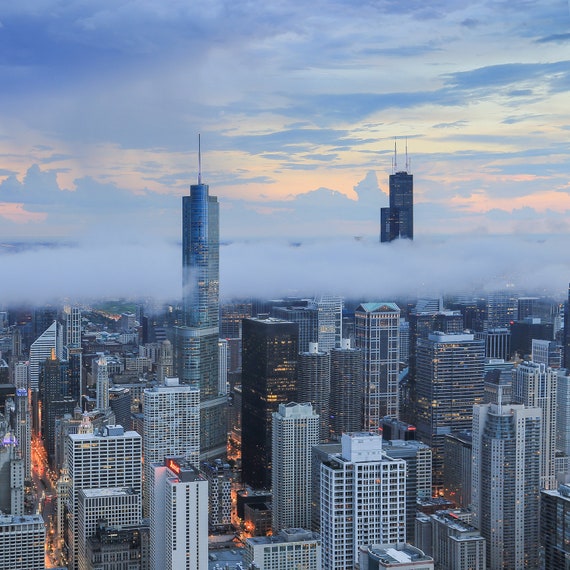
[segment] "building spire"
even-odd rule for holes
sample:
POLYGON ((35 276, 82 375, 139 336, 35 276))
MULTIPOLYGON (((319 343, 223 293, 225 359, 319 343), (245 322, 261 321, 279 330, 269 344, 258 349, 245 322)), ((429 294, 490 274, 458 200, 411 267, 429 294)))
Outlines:
POLYGON ((398 169, 397 164, 397 139, 398 138, 394 137, 394 173, 396 173, 398 169))
POLYGON ((198 137, 198 185, 202 184, 201 179, 201 136, 199 132, 198 137))

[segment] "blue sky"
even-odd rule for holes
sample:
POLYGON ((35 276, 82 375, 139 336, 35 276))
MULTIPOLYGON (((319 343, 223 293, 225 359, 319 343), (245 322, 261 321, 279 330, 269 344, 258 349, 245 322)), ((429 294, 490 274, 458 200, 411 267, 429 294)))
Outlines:
MULTIPOLYGON (((529 234, 568 236, 570 203, 570 13, 568 0, 507 1, 409 0, 249 1, 57 0, 19 0, 0 9, 0 241, 61 238, 106 251, 103 244, 174 244, 180 238, 180 198, 197 178, 197 133, 202 133, 203 177, 222 204, 222 240, 255 243, 298 240, 377 240, 379 207, 387 205, 387 186, 397 138, 399 167, 403 167, 406 139, 415 180, 416 242, 438 240, 443 235, 474 243, 483 235, 505 235, 505 251, 515 255, 529 234)), ((564 238, 535 254, 556 264, 557 286, 569 279, 564 238)))

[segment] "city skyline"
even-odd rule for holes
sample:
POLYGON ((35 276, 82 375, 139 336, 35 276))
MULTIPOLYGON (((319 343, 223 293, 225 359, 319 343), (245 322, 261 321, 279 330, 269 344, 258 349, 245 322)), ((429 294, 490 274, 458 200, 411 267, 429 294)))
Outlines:
MULTIPOLYGON (((222 248, 222 294, 233 296, 252 290, 239 268, 271 268, 275 281, 253 284, 271 296, 298 286, 299 274, 310 281, 302 286, 322 291, 322 284, 335 279, 328 268, 321 281, 310 278, 311 258, 333 259, 330 241, 348 257, 373 265, 387 264, 406 255, 408 268, 416 269, 415 289, 432 288, 449 276, 431 268, 442 260, 472 257, 482 266, 484 255, 472 252, 499 233, 490 269, 460 267, 466 278, 455 286, 501 279, 504 266, 515 263, 514 273, 524 273, 524 264, 515 259, 526 246, 548 266, 536 288, 548 285, 559 291, 566 280, 559 264, 568 233, 568 193, 569 65, 560 55, 568 41, 569 4, 561 1, 512 3, 438 2, 402 5, 394 2, 305 4, 214 4, 208 8, 175 4, 82 3, 78 8, 49 0, 6 7, 0 17, 3 91, 0 97, 0 252, 13 252, 13 242, 62 241, 80 246, 82 253, 66 248, 3 257, 16 285, 0 284, 0 297, 25 297, 29 263, 64 265, 79 258, 89 267, 112 247, 122 257, 146 255, 158 269, 152 277, 142 268, 115 269, 114 281, 103 286, 102 294, 127 294, 131 280, 137 283, 136 295, 180 297, 177 262, 180 227, 180 198, 197 177, 197 133, 203 134, 204 175, 220 202, 221 240, 232 245, 222 248), (414 181, 414 249, 401 245, 371 253, 369 243, 379 240, 380 208, 388 205, 388 176, 404 163, 406 142, 414 181)), ((64 295, 76 296, 90 285, 80 270, 66 284, 64 295)), ((382 297, 390 295, 407 276, 395 270, 392 282, 383 284, 382 297)), ((340 292, 349 289, 340 276, 340 292)), ((48 281, 49 294, 59 289, 48 281)))

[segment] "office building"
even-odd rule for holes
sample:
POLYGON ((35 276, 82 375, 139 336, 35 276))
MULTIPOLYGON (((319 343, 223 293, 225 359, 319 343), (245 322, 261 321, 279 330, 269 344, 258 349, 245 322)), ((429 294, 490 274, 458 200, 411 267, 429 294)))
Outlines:
POLYGON ((252 318, 243 320, 242 401, 242 481, 256 489, 269 489, 271 485, 271 456, 272 440, 271 436, 272 414, 278 410, 279 404, 297 401, 297 386, 296 375, 298 324, 273 318, 252 318))
POLYGON ((342 322, 343 298, 339 296, 322 294, 308 302, 308 307, 317 311, 317 341, 321 351, 327 352, 340 346, 342 335, 342 322))
POLYGON ((130 431, 132 429, 131 406, 131 391, 127 388, 117 386, 113 386, 108 389, 109 406, 115 417, 115 423, 124 427, 125 431, 130 431))
POLYGON ((55 319, 32 344, 30 347, 29 360, 29 387, 36 393, 39 388, 39 381, 40 365, 47 359, 51 357, 53 348, 55 351, 55 356, 62 361, 63 357, 63 332, 60 324, 55 319))
POLYGON ((116 528, 136 528, 141 522, 142 507, 141 502, 141 494, 136 492, 131 488, 120 488, 106 488, 80 489, 78 496, 78 510, 77 514, 78 530, 77 542, 78 548, 79 570, 90 570, 90 557, 87 551, 87 543, 89 538, 96 534, 100 521, 104 521, 116 528))
POLYGON ((361 303, 355 311, 355 333, 356 347, 361 349, 363 354, 365 391, 364 408, 364 430, 374 432, 380 428, 382 419, 386 416, 399 418, 399 391, 398 387, 399 369, 399 334, 400 308, 395 303, 361 303))
MULTIPOLYGON (((310 402, 314 409, 315 413, 319 415, 319 440, 325 442, 330 438, 330 408, 331 386, 331 357, 329 352, 324 352, 319 349, 318 343, 309 343, 309 352, 302 352, 298 355, 297 370, 297 397, 300 402, 310 402)), ((288 525, 292 526, 304 526, 302 525, 288 525)))
POLYGON ((219 391, 219 350, 218 346, 219 330, 219 206, 216 196, 209 196, 209 186, 202 183, 200 171, 197 184, 191 185, 190 195, 183 197, 182 261, 183 277, 183 325, 175 328, 174 357, 174 369, 181 382, 200 389, 200 452, 202 460, 226 456, 227 434, 227 396, 219 391))
POLYGON ((25 389, 27 390, 29 387, 29 361, 19 361, 14 364, 14 383, 16 388, 25 389))
POLYGON ((283 529, 278 533, 271 536, 259 537, 246 538, 244 557, 243 561, 245 568, 253 568, 261 570, 280 570, 301 568, 305 570, 321 570, 321 548, 319 536, 315 533, 299 528, 283 529))
POLYGON ((522 405, 485 404, 473 406, 473 449, 472 500, 474 512, 473 523, 486 541, 487 569, 492 570, 518 570, 538 568, 539 558, 540 471, 541 433, 542 412, 540 408, 527 408, 522 405))
POLYGON ((273 498, 272 502, 273 530, 275 534, 282 529, 294 527, 309 528, 311 517, 311 492, 312 486, 311 477, 312 447, 319 443, 319 418, 310 403, 299 404, 291 402, 279 405, 279 410, 273 414, 272 435, 272 484, 273 498))
POLYGON ((165 456, 181 456, 187 462, 198 468, 200 452, 200 396, 198 388, 180 384, 178 378, 166 378, 164 386, 156 386, 144 390, 144 421, 143 425, 144 433, 143 439, 145 468, 145 491, 144 495, 145 515, 148 515, 148 502, 150 495, 150 489, 148 485, 151 479, 151 464, 163 462, 165 456))
POLYGON ((252 303, 249 301, 236 301, 225 303, 220 305, 220 329, 219 336, 223 339, 227 339, 242 338, 242 320, 252 316, 252 303))
POLYGON ((446 435, 453 430, 462 430, 471 429, 472 421, 473 405, 482 403, 484 390, 483 381, 484 348, 483 341, 475 339, 473 334, 447 334, 436 332, 428 335, 428 339, 419 339, 417 347, 417 372, 416 377, 417 405, 417 437, 432 447, 434 487, 436 491, 441 490, 443 483, 444 444, 446 435))
POLYGON ((318 343, 318 313, 317 309, 304 305, 302 306, 277 306, 273 308, 272 313, 274 317, 284 320, 296 323, 298 326, 298 350, 302 353, 309 351, 310 343, 318 343))
POLYGON ((79 531, 78 511, 79 507, 79 494, 82 489, 100 489, 118 487, 132 488, 134 492, 140 495, 142 491, 142 447, 141 436, 133 431, 125 432, 121 426, 106 426, 94 433, 89 421, 86 417, 79 433, 67 435, 66 444, 66 459, 71 484, 67 504, 69 522, 67 536, 67 541, 71 570, 77 570, 79 566, 79 545, 78 541, 79 531))
POLYGON ((422 513, 418 514, 417 521, 418 529, 416 546, 434 558, 435 567, 441 570, 486 570, 486 542, 477 529, 469 523, 469 514, 460 510, 440 510, 433 514, 427 515, 422 513))
POLYGON ((406 543, 396 543, 394 544, 378 544, 361 546, 359 553, 359 563, 358 568, 361 570, 434 570, 434 560, 418 548, 406 543))
POLYGON ((562 366, 567 369, 570 369, 570 283, 568 289, 568 296, 566 301, 564 305, 564 312, 563 316, 564 324, 562 339, 562 366))
POLYGON ((358 560, 359 546, 369 544, 401 543, 405 541, 406 529, 405 525, 406 515, 406 462, 401 459, 391 459, 383 453, 381 436, 370 433, 355 433, 342 435, 342 450, 340 454, 330 457, 321 465, 320 482, 320 529, 322 544, 323 570, 344 570, 354 567, 358 560))
POLYGON ((21 516, 4 515, 0 514, 0 570, 45 570, 45 549, 46 529, 43 518, 40 514, 21 516))
POLYGON ((17 388, 15 401, 16 409, 16 423, 15 432, 20 454, 23 461, 24 479, 31 479, 31 424, 29 410, 29 405, 28 390, 23 388, 17 388))
POLYGON ((0 513, 15 515, 24 515, 24 464, 18 453, 16 440, 11 432, 5 417, 0 413, 0 513))
POLYGON ((511 356, 510 341, 510 331, 506 328, 493 328, 485 331, 475 332, 475 338, 484 340, 485 344, 485 354, 486 358, 495 359, 509 360, 511 356))
POLYGON ((540 527, 540 542, 544 550, 544 570, 568 570, 570 566, 570 485, 561 483, 557 490, 545 490, 541 492, 540 527))
POLYGON ((66 319, 65 326, 65 346, 69 348, 81 348, 82 317, 80 307, 66 307, 64 311, 66 319))
POLYGON ((444 452, 445 462, 443 468, 443 496, 457 505, 462 508, 468 508, 471 503, 472 471, 472 434, 471 430, 467 430, 449 433, 445 436, 444 447, 444 452))
POLYGON ((362 351, 356 348, 351 348, 350 339, 343 339, 340 347, 330 350, 330 369, 331 373, 330 386, 330 417, 331 439, 340 440, 342 433, 355 432, 360 431, 363 426, 364 378, 362 351))
POLYGON ((514 402, 530 408, 540 408, 542 412, 542 423, 540 461, 540 481, 541 489, 556 489, 555 457, 556 445, 557 379, 557 374, 555 370, 548 368, 543 364, 539 364, 532 362, 521 362, 513 371, 513 394, 514 402))
POLYGON ((561 348, 555 340, 532 339, 531 350, 531 359, 534 363, 543 364, 547 367, 554 369, 560 369, 562 360, 561 348))
POLYGON ((484 330, 500 328, 508 328, 514 322, 518 320, 518 295, 512 289, 506 288, 506 289, 493 292, 488 294, 486 300, 486 310, 484 324, 484 330))
POLYGON ((381 224, 380 239, 381 243, 390 242, 396 239, 406 239, 413 240, 414 236, 413 211, 413 175, 408 172, 408 162, 406 158, 406 168, 402 171, 397 171, 397 165, 394 164, 396 171, 389 176, 389 207, 385 208, 381 208, 381 224))
POLYGON ((150 570, 208 570, 208 482, 194 466, 180 458, 166 457, 163 462, 151 464, 150 499, 150 570))

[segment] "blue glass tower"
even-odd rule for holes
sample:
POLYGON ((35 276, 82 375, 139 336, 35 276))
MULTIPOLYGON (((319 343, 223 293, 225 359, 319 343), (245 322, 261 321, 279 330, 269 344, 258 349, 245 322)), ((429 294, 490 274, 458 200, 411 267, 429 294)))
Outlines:
POLYGON ((175 368, 181 383, 200 387, 200 449, 201 459, 220 457, 226 454, 227 426, 227 395, 221 392, 218 379, 219 367, 218 347, 219 327, 219 208, 217 197, 209 195, 209 186, 202 183, 199 173, 198 183, 190 186, 190 195, 183 197, 182 211, 183 219, 183 246, 182 257, 183 279, 183 324, 175 329, 175 368))
POLYGON ((381 231, 380 242, 389 242, 399 238, 413 240, 413 175, 405 171, 399 171, 389 176, 389 208, 381 208, 381 231))

